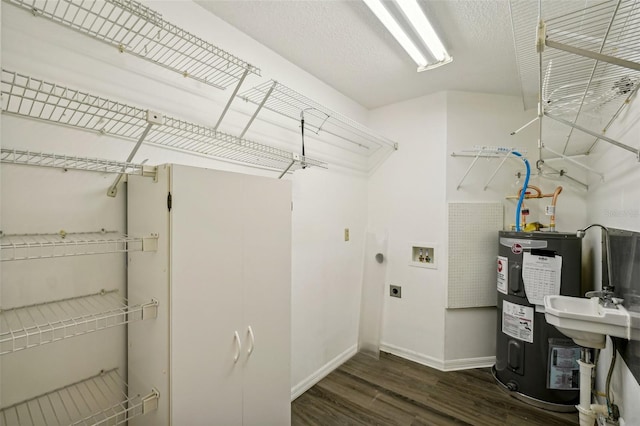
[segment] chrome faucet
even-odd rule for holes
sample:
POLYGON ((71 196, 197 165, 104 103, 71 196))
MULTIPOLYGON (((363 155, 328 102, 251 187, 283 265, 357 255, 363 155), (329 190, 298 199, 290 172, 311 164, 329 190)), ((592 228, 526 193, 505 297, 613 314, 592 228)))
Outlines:
POLYGON ((624 301, 622 299, 614 297, 613 287, 605 287, 599 291, 589 291, 585 293, 585 297, 589 298, 598 297, 601 305, 606 308, 611 308, 615 309, 620 304, 624 301))

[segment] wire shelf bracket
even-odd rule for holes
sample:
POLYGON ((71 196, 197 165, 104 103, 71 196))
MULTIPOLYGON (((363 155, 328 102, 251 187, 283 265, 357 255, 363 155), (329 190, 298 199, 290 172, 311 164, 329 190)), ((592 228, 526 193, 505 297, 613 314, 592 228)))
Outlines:
POLYGON ((160 396, 159 392, 153 388, 146 396, 129 396, 127 384, 114 368, 100 373, 89 378, 52 391, 25 401, 0 409, 0 423, 5 426, 50 425, 78 425, 89 426, 118 425, 127 424, 128 421, 157 409, 160 396))
POLYGON ((98 232, 68 233, 64 231, 54 234, 20 234, 8 235, 0 232, 0 261, 13 261, 64 257, 84 255, 91 255, 115 253, 123 253, 139 251, 157 251, 158 245, 158 234, 142 237, 132 237, 113 231, 103 231, 98 232))
POLYGON ((157 171, 157 167, 141 164, 86 157, 79 157, 57 154, 2 148, 0 151, 0 162, 7 164, 23 165, 63 169, 64 170, 76 170, 106 173, 120 173, 124 172, 128 175, 137 175, 156 179, 157 171))
POLYGON ((220 132, 214 129, 118 102, 7 70, 2 70, 2 89, 3 113, 39 120, 130 140, 153 145, 181 152, 272 170, 282 171, 293 161, 290 171, 310 166, 328 168, 326 163, 307 157, 300 157, 291 152, 220 132))
POLYGON ((28 11, 37 17, 44 18, 114 47, 121 53, 128 53, 189 78, 219 89, 225 89, 241 80, 248 73, 260 76, 260 69, 169 22, 164 19, 161 14, 134 0, 110 0, 96 1, 74 0, 45 1, 35 0, 3 0, 8 3, 28 11))
POLYGON ((349 144, 354 145, 362 152, 369 154, 381 148, 387 148, 393 150, 398 150, 398 143, 377 134, 372 130, 347 117, 327 108, 273 79, 237 95, 243 100, 257 105, 257 109, 242 132, 242 136, 246 133, 255 118, 261 110, 265 109, 290 118, 299 123, 303 111, 305 116, 305 127, 317 134, 323 132, 349 144))
POLYGON ((103 291, 99 293, 38 304, 8 309, 0 309, 0 355, 11 353, 78 336, 138 321, 156 318, 158 303, 154 298, 149 303, 130 305, 126 299, 119 296, 117 290, 103 291))
POLYGON ((486 190, 498 172, 509 158, 516 159, 519 158, 510 154, 515 151, 516 151, 525 156, 527 152, 527 149, 517 148, 486 146, 478 146, 471 150, 466 150, 459 152, 454 152, 450 155, 453 157, 474 157, 461 179, 457 185, 456 190, 460 189, 463 183, 480 158, 502 158, 502 160, 487 181, 484 186, 483 190, 486 190))

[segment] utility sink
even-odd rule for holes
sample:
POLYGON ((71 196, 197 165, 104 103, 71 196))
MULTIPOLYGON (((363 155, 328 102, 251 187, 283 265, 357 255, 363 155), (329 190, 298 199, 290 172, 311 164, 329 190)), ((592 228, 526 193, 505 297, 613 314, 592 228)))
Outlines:
POLYGON ((610 308, 606 308, 600 304, 599 298, 582 298, 557 295, 551 295, 544 298, 545 314, 546 321, 555 326, 560 332, 573 339, 579 346, 594 348, 605 348, 605 335, 630 339, 630 316, 626 309, 620 305, 610 308))

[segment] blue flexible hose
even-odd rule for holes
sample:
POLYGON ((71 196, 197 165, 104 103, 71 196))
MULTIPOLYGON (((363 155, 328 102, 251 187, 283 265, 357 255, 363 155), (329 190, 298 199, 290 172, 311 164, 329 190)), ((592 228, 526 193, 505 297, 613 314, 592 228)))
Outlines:
POLYGON ((522 206, 524 199, 527 187, 529 182, 531 170, 530 169, 530 165, 527 159, 522 156, 523 155, 516 151, 511 151, 511 153, 519 157, 521 157, 525 164, 526 168, 526 175, 523 187, 517 204, 516 215, 516 232, 521 232, 520 226, 520 222, 522 206))

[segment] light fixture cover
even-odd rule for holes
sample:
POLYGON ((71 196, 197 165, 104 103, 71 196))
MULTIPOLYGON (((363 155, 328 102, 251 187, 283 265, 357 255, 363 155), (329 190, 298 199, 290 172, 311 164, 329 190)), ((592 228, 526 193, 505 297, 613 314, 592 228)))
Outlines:
POLYGON ((419 50, 385 7, 381 0, 362 0, 371 10, 398 42, 419 66, 426 66, 428 63, 424 55, 419 50))
POLYGON ((448 53, 440 39, 420 6, 416 0, 394 0, 409 23, 424 43, 433 57, 437 62, 433 63, 429 63, 426 57, 397 22, 385 6, 381 0, 362 0, 367 5, 412 58, 418 66, 418 72, 432 69, 451 62, 453 59, 448 53))

